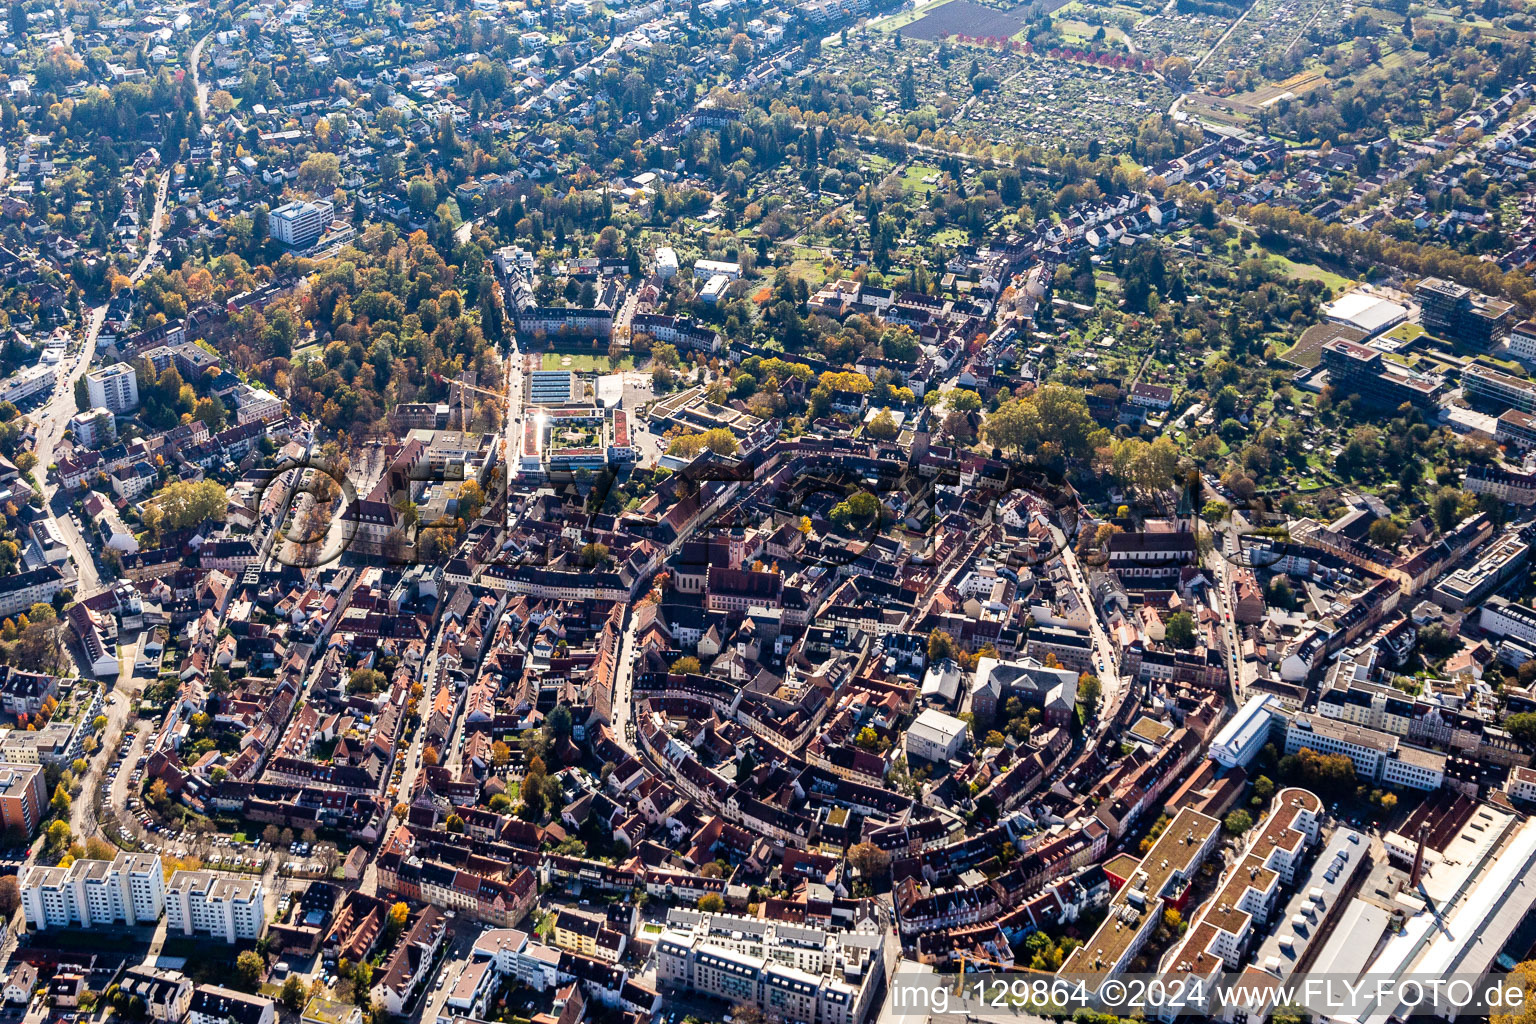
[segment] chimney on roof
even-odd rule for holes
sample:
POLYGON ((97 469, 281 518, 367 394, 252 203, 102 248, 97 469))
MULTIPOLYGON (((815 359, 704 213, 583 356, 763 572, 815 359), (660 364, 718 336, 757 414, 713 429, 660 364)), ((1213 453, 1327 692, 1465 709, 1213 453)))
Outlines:
POLYGON ((1410 878, 1410 888, 1418 889, 1421 881, 1425 844, 1425 837, 1428 830, 1427 824, 1421 824, 1416 835, 1416 845, 1414 861, 1410 878))

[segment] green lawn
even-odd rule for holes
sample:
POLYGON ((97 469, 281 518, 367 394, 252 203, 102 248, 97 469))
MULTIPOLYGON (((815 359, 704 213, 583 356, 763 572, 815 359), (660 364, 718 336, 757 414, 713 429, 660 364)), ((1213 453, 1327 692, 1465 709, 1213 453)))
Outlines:
POLYGON ((941 174, 938 168, 929 165, 913 164, 904 169, 901 175, 901 186, 906 191, 925 191, 935 188, 937 184, 925 184, 922 179, 941 174))
MULTIPOLYGON (((606 352, 561 352, 555 351, 542 354, 542 370, 571 370, 587 373, 605 373, 612 372, 606 352)), ((622 370, 634 369, 634 357, 626 353, 621 360, 618 368, 622 370)))
POLYGON ((869 23, 868 27, 876 31, 888 33, 894 32, 909 25, 944 5, 949 0, 936 0, 936 2, 925 4, 919 4, 916 8, 898 13, 886 18, 876 19, 869 23))
POLYGON ((1350 279, 1311 263, 1299 263, 1281 255, 1270 253, 1268 259, 1271 264, 1281 269, 1291 278, 1302 281, 1315 280, 1325 283, 1337 294, 1348 289, 1353 283, 1350 279))
POLYGON ((1386 333, 1386 337, 1405 342, 1412 342, 1427 334, 1426 330, 1418 324, 1404 322, 1386 333))

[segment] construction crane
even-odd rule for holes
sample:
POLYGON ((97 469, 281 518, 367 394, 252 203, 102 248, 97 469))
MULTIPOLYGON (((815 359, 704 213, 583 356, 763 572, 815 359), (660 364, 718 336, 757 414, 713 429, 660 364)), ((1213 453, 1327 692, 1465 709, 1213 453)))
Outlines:
POLYGON ((434 372, 430 375, 437 382, 451 387, 455 387, 474 392, 490 397, 499 398, 504 400, 509 397, 505 390, 497 391, 466 383, 459 380, 451 380, 444 377, 439 373, 434 372))

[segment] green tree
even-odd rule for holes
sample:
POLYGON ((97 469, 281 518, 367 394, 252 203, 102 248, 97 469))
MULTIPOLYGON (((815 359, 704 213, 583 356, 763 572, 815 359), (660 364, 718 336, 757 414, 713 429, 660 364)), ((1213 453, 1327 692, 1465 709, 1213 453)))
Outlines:
POLYGON ((1182 649, 1190 649, 1194 646, 1196 634, 1194 619, 1188 612, 1178 612, 1169 617, 1165 625, 1165 638, 1170 645, 1182 649))
POLYGON ((258 953, 253 950, 247 950, 240 953, 237 957, 235 966, 237 983, 245 990, 254 992, 259 987, 260 983, 266 972, 266 964, 264 958, 258 953))
POLYGON ((280 995, 280 1000, 290 1011, 297 1012, 304 1006, 306 995, 306 989, 303 982, 297 974, 290 974, 284 982, 280 995))
POLYGON ((1253 825, 1253 818, 1246 810, 1238 809, 1230 812, 1223 821, 1223 827, 1232 835, 1239 836, 1247 832, 1253 825))
POLYGON ((865 427, 865 434, 877 440, 891 440, 898 436, 900 429, 889 408, 884 408, 873 417, 865 427))
POLYGON ((145 503, 142 518, 145 527, 158 539, 163 531, 195 527, 209 520, 222 518, 228 507, 227 492, 222 485, 212 480, 192 482, 178 480, 167 485, 145 503))
POLYGON ((1097 676, 1085 673, 1080 676, 1078 683, 1078 701, 1085 709, 1085 717, 1092 718, 1097 715, 1102 692, 1102 685, 1097 676))
POLYGON ((383 672, 376 669, 360 668, 353 671, 349 677, 347 688, 348 694, 362 694, 366 695, 378 693, 388 685, 388 678, 383 672))

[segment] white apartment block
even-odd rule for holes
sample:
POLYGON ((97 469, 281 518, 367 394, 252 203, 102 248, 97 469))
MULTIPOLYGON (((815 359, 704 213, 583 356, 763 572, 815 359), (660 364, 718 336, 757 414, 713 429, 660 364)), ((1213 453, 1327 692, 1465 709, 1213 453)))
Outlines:
POLYGON ((115 414, 123 414, 137 408, 140 402, 135 368, 127 363, 120 362, 88 372, 86 378, 90 406, 94 409, 103 407, 115 414))
POLYGON ((165 890, 161 860, 157 854, 123 852, 112 861, 84 859, 76 861, 68 868, 33 866, 23 873, 20 882, 23 910, 28 925, 38 929, 146 924, 158 920, 165 906, 165 890))
POLYGON ((315 244, 334 219, 334 204, 330 201, 307 202, 297 201, 280 206, 269 213, 269 229, 272 237, 289 246, 303 248, 315 244))
POLYGON ((1531 802, 1536 802, 1536 771, 1531 768, 1522 766, 1514 766, 1510 771, 1504 790, 1510 798, 1531 802))
POLYGON ((8 401, 18 404, 35 395, 52 390, 57 381, 58 369, 54 364, 40 363, 23 368, 0 382, 0 401, 8 401))
POLYGON ((1502 637, 1509 637, 1528 643, 1536 643, 1536 612, 1526 606, 1510 602, 1505 598, 1495 595, 1487 600, 1479 611, 1479 627, 1486 632, 1502 637))
POLYGON ((820 1024, 856 1024, 866 1016, 874 991, 884 979, 883 930, 865 924, 848 931, 806 927, 728 915, 715 915, 675 909, 669 912, 666 929, 656 943, 658 987, 703 993, 724 1000, 753 1005, 772 1018, 820 1024))
POLYGON ((168 932, 186 935, 207 935, 231 943, 242 939, 253 940, 260 936, 265 919, 262 886, 259 879, 227 876, 205 871, 177 870, 167 886, 165 902, 168 932))
POLYGON ((99 446, 116 438, 116 426, 111 411, 103 407, 96 407, 89 410, 78 413, 70 419, 68 425, 77 444, 90 448, 99 446))

